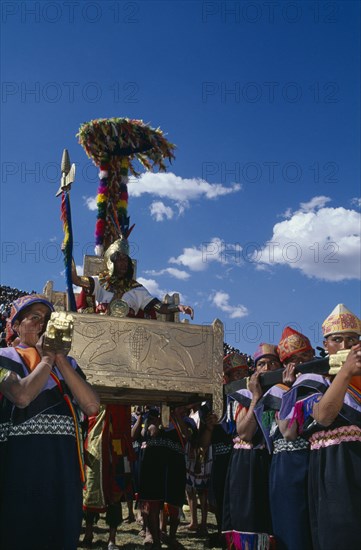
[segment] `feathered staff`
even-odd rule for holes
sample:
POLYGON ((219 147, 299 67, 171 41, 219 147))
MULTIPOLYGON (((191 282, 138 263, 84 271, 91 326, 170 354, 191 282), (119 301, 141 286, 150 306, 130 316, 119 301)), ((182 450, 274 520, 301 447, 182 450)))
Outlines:
POLYGON ((62 248, 64 256, 65 273, 67 290, 68 302, 67 306, 68 311, 77 311, 75 298, 73 290, 71 269, 72 263, 73 241, 70 201, 70 191, 71 185, 74 181, 75 177, 75 164, 70 165, 69 155, 67 149, 64 148, 61 165, 61 183, 56 196, 62 195, 61 210, 61 219, 63 223, 64 239, 63 238, 62 248))
POLYGON ((109 119, 97 119, 81 125, 78 135, 79 142, 85 150, 87 154, 100 169, 99 174, 100 183, 98 189, 97 204, 98 210, 95 234, 95 253, 99 256, 121 235, 126 238, 132 230, 129 226, 129 218, 127 213, 128 201, 128 192, 127 188, 129 171, 133 176, 140 176, 132 164, 135 158, 148 170, 153 170, 156 166, 161 171, 167 171, 164 162, 166 158, 170 161, 174 158, 174 145, 166 140, 160 128, 154 129, 140 120, 124 118, 111 118, 109 119))

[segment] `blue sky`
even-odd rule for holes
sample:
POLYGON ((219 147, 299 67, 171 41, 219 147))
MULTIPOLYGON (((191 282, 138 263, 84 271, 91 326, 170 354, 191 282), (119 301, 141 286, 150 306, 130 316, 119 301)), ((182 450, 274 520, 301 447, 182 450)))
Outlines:
POLYGON ((131 237, 132 254, 138 261, 138 278, 155 296, 178 290, 182 301, 195 307, 195 323, 211 323, 216 317, 223 321, 227 343, 251 354, 260 341, 278 342, 284 325, 291 324, 307 335, 316 346, 321 344, 320 324, 338 302, 360 314, 360 4, 356 2, 260 2, 237 1, 33 2, 2 2, 1 239, 1 282, 21 289, 41 291, 46 280, 52 280, 56 289, 65 289, 61 243, 60 199, 54 196, 59 186, 61 154, 65 146, 78 170, 71 194, 76 263, 81 266, 83 253, 93 253, 97 171, 75 138, 80 125, 90 119, 119 116, 140 119, 162 129, 177 147, 175 160, 166 174, 146 174, 129 184, 129 213, 136 226, 131 237))

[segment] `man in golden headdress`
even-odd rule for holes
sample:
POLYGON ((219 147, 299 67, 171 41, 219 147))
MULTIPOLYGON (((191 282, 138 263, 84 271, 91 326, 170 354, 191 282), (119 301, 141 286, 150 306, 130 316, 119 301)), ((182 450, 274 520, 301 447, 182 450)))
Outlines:
MULTIPOLYGON (((133 279, 134 273, 132 261, 129 255, 129 244, 125 238, 120 238, 110 245, 103 256, 107 268, 97 277, 78 276, 74 262, 72 276, 73 283, 83 288, 86 295, 94 297, 95 311, 99 313, 107 313, 114 316, 144 317, 155 318, 155 313, 167 314, 179 312, 190 315, 193 320, 194 313, 191 307, 180 304, 176 305, 163 303, 158 299, 152 296, 145 287, 133 279)), ((83 301, 78 307, 85 306, 83 301)))

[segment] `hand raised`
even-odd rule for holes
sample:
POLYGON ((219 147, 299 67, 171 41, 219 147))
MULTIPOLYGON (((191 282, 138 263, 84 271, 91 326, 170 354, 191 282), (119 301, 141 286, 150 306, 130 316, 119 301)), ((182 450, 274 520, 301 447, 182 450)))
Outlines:
POLYGON ((348 373, 352 376, 357 376, 361 375, 361 343, 359 343, 354 346, 350 350, 346 360, 341 370, 348 373))
POLYGON ((263 393, 262 390, 259 380, 260 372, 256 372, 250 377, 248 389, 252 392, 253 398, 256 398, 257 400, 261 398, 263 393))
POLYGON ((296 379, 296 365, 293 363, 288 363, 290 364, 286 365, 282 374, 282 379, 284 384, 288 386, 292 386, 296 379))
POLYGON ((190 306, 179 304, 178 307, 179 311, 182 313, 190 315, 190 316, 193 321, 194 315, 194 311, 192 307, 190 306))
POLYGON ((36 345, 36 348, 39 354, 42 359, 46 359, 53 364, 55 360, 55 352, 51 351, 48 349, 44 349, 43 344, 44 346, 44 333, 39 339, 36 345))

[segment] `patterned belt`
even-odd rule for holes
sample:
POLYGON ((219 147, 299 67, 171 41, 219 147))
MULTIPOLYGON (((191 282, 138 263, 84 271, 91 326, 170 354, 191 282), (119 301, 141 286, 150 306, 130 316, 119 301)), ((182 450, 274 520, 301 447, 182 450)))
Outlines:
POLYGON ((354 425, 349 426, 344 426, 327 431, 326 430, 320 431, 314 434, 310 437, 311 450, 315 450, 333 445, 337 445, 343 442, 357 441, 361 441, 361 428, 354 425))
POLYGON ((235 449, 249 449, 247 450, 253 449, 253 444, 249 442, 247 442, 238 437, 237 437, 233 439, 234 446, 232 447, 235 449))
POLYGON ((212 445, 212 448, 215 456, 223 455, 228 454, 230 453, 232 449, 232 445, 231 443, 227 444, 223 443, 216 443, 212 445))
POLYGON ((75 432, 74 423, 71 417, 60 415, 40 414, 20 424, 16 424, 8 423, 0 425, 0 441, 6 441, 10 437, 15 437, 33 435, 63 435, 75 437, 75 432))
POLYGON ((157 438, 150 438, 145 442, 143 442, 141 448, 144 449, 148 447, 165 447, 184 455, 184 451, 180 443, 174 441, 169 439, 157 438))
POLYGON ((290 451, 307 450, 309 449, 309 442, 302 438, 298 438, 294 441, 287 441, 284 439, 279 439, 274 441, 274 445, 273 453, 275 454, 286 451, 290 451))
POLYGON ((11 425, 8 421, 7 423, 4 423, 0 424, 0 442, 2 442, 7 441, 11 425))

